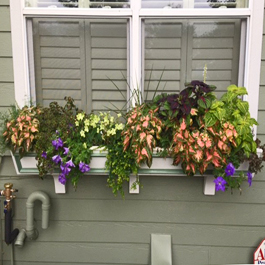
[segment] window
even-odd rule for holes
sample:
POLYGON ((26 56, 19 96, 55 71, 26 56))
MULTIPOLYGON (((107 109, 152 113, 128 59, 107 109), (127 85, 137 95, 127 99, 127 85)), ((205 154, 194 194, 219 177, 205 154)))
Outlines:
POLYGON ((191 0, 193 1, 177 0, 164 1, 158 0, 142 0, 142 8, 221 8, 219 7, 226 8, 243 8, 248 7, 248 1, 244 0, 191 0))
POLYGON ((130 6, 129 0, 78 0, 25 0, 25 6, 28 7, 39 7, 41 8, 46 7, 44 8, 50 7, 55 8, 53 7, 64 8, 129 8, 130 6))
MULTIPOLYGON (((114 93, 114 87, 110 87, 107 75, 114 80, 120 71, 126 74, 131 87, 145 90, 149 79, 151 93, 157 83, 161 77, 161 91, 165 84, 165 91, 170 92, 183 87, 185 81, 202 78, 203 66, 207 64, 208 72, 207 79, 209 83, 217 84, 220 92, 224 90, 228 84, 233 83, 246 86, 249 92, 250 111, 253 117, 257 118, 258 97, 261 53, 264 1, 244 0, 150 0, 110 0, 106 1, 102 0, 15 0, 10 2, 12 27, 15 91, 16 99, 20 105, 24 105, 25 99, 36 97, 38 101, 44 101, 45 104, 63 93, 74 95, 87 110, 101 110, 103 105, 108 103, 109 99, 121 105, 127 101, 118 93, 114 93), (63 32, 62 27, 70 31, 71 26, 76 39, 66 35, 52 34, 56 31, 63 32), (94 36, 89 34, 101 24, 102 36, 94 36), (50 25, 51 33, 43 32, 43 25, 50 25), (74 57, 69 59, 70 65, 64 64, 65 55, 74 57), (78 55, 73 52, 79 49, 85 51, 78 55), (102 40, 96 43, 93 38, 98 38, 102 40), (115 28, 118 24, 121 28, 115 32, 115 28), (122 36, 114 35, 122 32, 122 36), (78 82, 84 85, 77 86, 78 82)), ((126 84, 122 83, 122 93, 126 96, 126 84)), ((116 81, 121 82, 118 76, 116 81)))

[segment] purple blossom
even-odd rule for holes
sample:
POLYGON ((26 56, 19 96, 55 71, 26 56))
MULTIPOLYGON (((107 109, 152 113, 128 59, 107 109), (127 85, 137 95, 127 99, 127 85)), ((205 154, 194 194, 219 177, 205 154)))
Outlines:
POLYGON ((64 152, 63 154, 66 155, 69 153, 69 148, 65 147, 63 147, 65 151, 64 152))
POLYGON ((218 177, 214 180, 215 186, 216 191, 223 190, 221 191, 225 191, 225 185, 228 183, 220 176, 218 177))
POLYGON ((56 155, 52 157, 53 162, 57 164, 61 163, 62 159, 60 156, 61 155, 56 155))
POLYGON ((75 167, 75 164, 71 161, 73 160, 68 160, 70 161, 66 162, 66 165, 69 167, 75 167))
POLYGON ((64 185, 66 184, 66 176, 62 174, 60 174, 58 178, 59 182, 64 185))
POLYGON ((232 163, 229 163, 226 168, 225 171, 226 175, 229 176, 233 176, 235 172, 235 168, 232 163))
POLYGON ((58 140, 54 140, 53 139, 52 144, 55 148, 55 150, 57 150, 61 147, 63 147, 63 142, 61 138, 56 139, 58 140))
POLYGON ((79 165, 79 170, 83 173, 88 172, 90 169, 89 165, 86 164, 82 162, 80 162, 79 165))
POLYGON ((252 180, 253 176, 251 172, 247 172, 248 179, 249 187, 252 185, 252 180))
POLYGON ((63 175, 68 175, 70 173, 71 169, 71 167, 70 169, 67 165, 61 164, 60 168, 63 175))
POLYGON ((47 159, 47 152, 43 151, 42 155, 41 155, 43 158, 47 159))

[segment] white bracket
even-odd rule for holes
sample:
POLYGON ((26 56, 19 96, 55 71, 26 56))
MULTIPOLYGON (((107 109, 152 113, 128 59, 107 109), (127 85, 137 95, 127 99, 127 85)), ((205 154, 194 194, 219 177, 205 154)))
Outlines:
POLYGON ((139 181, 139 175, 138 177, 135 175, 130 175, 129 184, 129 193, 132 194, 139 194, 139 184, 134 184, 138 179, 139 181))
POLYGON ((58 194, 64 194, 66 193, 66 189, 65 184, 64 186, 61 182, 60 184, 58 177, 60 176, 57 174, 56 175, 52 175, 54 180, 55 189, 55 193, 58 194))
POLYGON ((214 184, 215 177, 213 176, 206 176, 208 177, 204 177, 204 195, 215 195, 215 182, 214 184))

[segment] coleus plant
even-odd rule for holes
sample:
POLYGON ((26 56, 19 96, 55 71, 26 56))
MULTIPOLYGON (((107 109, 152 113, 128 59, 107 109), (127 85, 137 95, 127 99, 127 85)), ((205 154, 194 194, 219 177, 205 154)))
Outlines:
POLYGON ((157 140, 160 140, 160 135, 162 131, 163 124, 161 120, 156 113, 159 109, 157 107, 155 108, 150 105, 146 103, 141 104, 134 107, 131 111, 127 113, 127 121, 123 132, 124 140, 124 151, 128 151, 134 154, 136 158, 137 166, 144 162, 150 167, 152 163, 152 156, 153 150, 156 146, 157 140))
POLYGON ((25 106, 21 109, 17 109, 14 105, 10 112, 11 118, 10 120, 6 120, 3 135, 5 139, 5 145, 9 147, 12 152, 18 151, 22 158, 26 153, 34 151, 36 140, 39 130, 39 121, 36 117, 36 115, 41 113, 41 108, 34 106, 27 107, 29 106, 25 106))
POLYGON ((252 131, 253 125, 258 125, 257 121, 253 118, 251 118, 249 110, 249 104, 247 101, 243 101, 242 97, 247 94, 246 88, 242 87, 238 87, 235 85, 231 85, 227 88, 227 92, 222 96, 220 100, 215 100, 208 110, 204 117, 205 125, 209 127, 215 124, 219 124, 220 127, 226 122, 231 123, 234 127, 238 134, 236 138, 236 147, 233 151, 233 153, 237 153, 242 152, 247 157, 249 157, 251 153, 256 153, 256 149, 257 147, 256 143, 253 139, 253 133, 252 131))
POLYGON ((178 93, 170 94, 164 94, 158 95, 154 100, 154 104, 158 106, 159 109, 157 113, 158 113, 161 120, 163 120, 164 128, 161 139, 160 144, 164 149, 168 149, 172 143, 173 136, 175 133, 175 129, 180 126, 181 123, 184 119, 187 126, 192 122, 194 126, 198 127, 201 122, 198 118, 204 115, 206 109, 210 107, 212 103, 216 98, 213 92, 216 88, 215 86, 204 84, 206 83, 196 80, 193 81, 186 84, 185 89, 184 89, 178 93))

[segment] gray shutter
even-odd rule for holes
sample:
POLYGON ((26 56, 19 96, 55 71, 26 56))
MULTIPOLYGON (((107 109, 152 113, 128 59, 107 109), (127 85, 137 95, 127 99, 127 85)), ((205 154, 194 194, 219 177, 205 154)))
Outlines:
POLYGON ((41 19, 33 19, 34 40, 34 53, 36 84, 36 101, 46 106, 53 101, 57 101, 64 106, 64 96, 70 96, 74 98, 76 105, 80 108, 85 109, 86 105, 86 93, 85 70, 85 54, 84 31, 84 27, 83 20, 63 20, 41 19))
POLYGON ((86 61, 91 64, 91 72, 86 74, 90 77, 90 81, 92 104, 92 110, 97 112, 100 111, 105 111, 111 109, 119 109, 126 108, 127 94, 127 56, 128 58, 127 49, 127 20, 124 19, 120 20, 99 20, 91 20, 89 26, 85 28, 90 31, 90 34, 86 34, 87 38, 90 38, 91 46, 91 60, 86 61), (112 82, 114 82, 119 89, 118 90, 112 82))
POLYGON ((168 93, 177 93, 183 86, 185 81, 186 65, 187 30, 182 22, 178 20, 163 20, 145 20, 145 41, 144 45, 145 49, 145 60, 144 64, 145 74, 145 83, 144 90, 148 100, 151 100, 155 92, 158 85, 157 93, 165 92, 168 93))
POLYGON ((240 25, 239 20, 222 21, 218 20, 210 21, 190 20, 188 37, 189 41, 187 55, 187 81, 194 80, 203 80, 203 69, 206 63, 208 69, 207 72, 207 83, 216 85, 219 92, 223 92, 231 84, 238 84, 239 57, 240 49, 240 25))
POLYGON ((127 92, 126 81, 123 76, 127 76, 127 20, 71 20, 33 19, 34 41, 34 53, 36 84, 36 96, 37 102, 46 106, 53 101, 57 101, 61 104, 64 104, 63 96, 69 96, 73 97, 77 106, 87 112, 96 111, 102 111, 116 108, 120 109, 126 105, 126 100, 127 92), (109 79, 116 83, 122 92, 122 95, 109 79))

